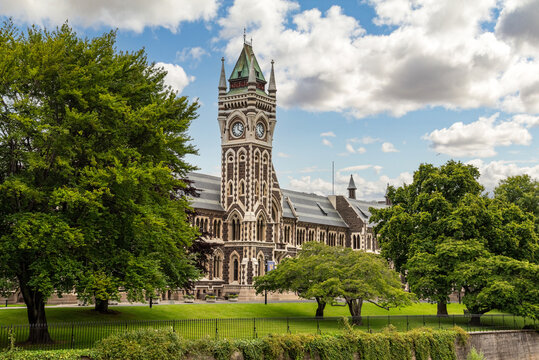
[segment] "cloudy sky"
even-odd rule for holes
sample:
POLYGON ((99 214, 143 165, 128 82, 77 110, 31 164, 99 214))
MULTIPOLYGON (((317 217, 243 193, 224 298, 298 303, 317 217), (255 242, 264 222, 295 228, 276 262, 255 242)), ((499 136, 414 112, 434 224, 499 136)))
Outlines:
POLYGON ((244 27, 267 79, 271 59, 275 60, 278 106, 277 125, 274 143, 274 162, 281 186, 302 191, 329 194, 332 190, 332 160, 335 164, 335 191, 344 194, 350 174, 354 174, 360 198, 381 199, 387 182, 397 185, 411 180, 411 175, 420 163, 444 164, 450 158, 474 164, 481 170, 481 182, 490 190, 505 176, 525 173, 539 179, 539 0, 349 0, 345 1, 237 0, 224 1, 214 0, 40 0, 0 0, 0 16, 10 17, 22 27, 35 23, 50 28, 68 21, 81 36, 94 36, 118 28, 118 50, 146 49, 150 58, 169 72, 167 81, 183 95, 200 101, 200 116, 192 126, 191 135, 200 155, 189 159, 205 173, 219 174, 220 142, 217 120, 217 90, 221 57, 225 56, 228 76, 240 52, 244 27))

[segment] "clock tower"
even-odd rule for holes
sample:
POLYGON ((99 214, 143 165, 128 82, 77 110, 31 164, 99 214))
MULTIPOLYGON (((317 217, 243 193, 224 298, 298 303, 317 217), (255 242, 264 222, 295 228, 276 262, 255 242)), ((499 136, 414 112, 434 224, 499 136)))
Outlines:
POLYGON ((272 144, 276 121, 276 87, 272 60, 269 85, 266 81, 253 51, 252 44, 244 41, 243 48, 229 78, 227 84, 223 57, 219 84, 218 115, 222 149, 221 160, 222 168, 220 202, 225 211, 223 232, 225 255, 224 263, 229 265, 224 267, 230 285, 245 286, 252 285, 252 277, 264 274, 267 262, 274 259, 275 245, 278 241, 281 231, 282 197, 272 162, 272 144))

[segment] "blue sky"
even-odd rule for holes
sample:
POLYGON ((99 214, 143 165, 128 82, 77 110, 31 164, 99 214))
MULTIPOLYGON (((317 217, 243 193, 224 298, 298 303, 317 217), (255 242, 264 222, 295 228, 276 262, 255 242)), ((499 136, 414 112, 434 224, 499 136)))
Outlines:
POLYGON ((478 166, 482 174, 480 181, 490 190, 506 176, 526 173, 539 179, 539 0, 478 0, 474 1, 424 0, 291 1, 287 0, 175 0, 131 1, 127 8, 122 0, 69 1, 65 0, 19 1, 0 0, 0 16, 10 17, 22 27, 32 24, 53 27, 68 20, 81 36, 94 36, 118 28, 118 50, 136 50, 144 47, 150 59, 169 71, 167 82, 182 94, 200 101, 199 117, 192 125, 190 133, 200 155, 189 159, 203 172, 218 175, 220 165, 220 140, 217 121, 217 91, 221 56, 225 57, 228 76, 240 52, 244 27, 267 79, 271 59, 275 60, 278 108, 273 157, 281 187, 325 194, 331 193, 331 163, 335 161, 335 191, 344 194, 350 174, 354 174, 359 196, 366 199, 381 199, 387 182, 397 185, 409 181, 420 163, 440 164, 455 159, 478 166))

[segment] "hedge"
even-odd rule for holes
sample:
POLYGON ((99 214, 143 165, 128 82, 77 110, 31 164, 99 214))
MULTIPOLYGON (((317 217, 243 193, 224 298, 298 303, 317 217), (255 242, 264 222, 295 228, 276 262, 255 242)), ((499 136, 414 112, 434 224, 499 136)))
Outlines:
POLYGON ((182 339, 171 331, 155 330, 143 330, 111 336, 97 343, 95 348, 91 350, 61 351, 11 351, 0 354, 0 360, 79 359, 83 355, 95 360, 152 360, 205 359, 228 360, 241 354, 244 360, 254 360, 303 359, 307 356, 312 359, 317 357, 321 360, 340 359, 354 359, 354 354, 358 354, 361 360, 412 360, 414 356, 418 360, 456 360, 455 341, 466 342, 467 335, 460 327, 449 330, 434 330, 430 328, 421 328, 402 333, 391 327, 380 333, 369 333, 350 329, 341 334, 329 335, 273 335, 257 339, 243 340, 218 340, 214 339, 192 340, 182 339))

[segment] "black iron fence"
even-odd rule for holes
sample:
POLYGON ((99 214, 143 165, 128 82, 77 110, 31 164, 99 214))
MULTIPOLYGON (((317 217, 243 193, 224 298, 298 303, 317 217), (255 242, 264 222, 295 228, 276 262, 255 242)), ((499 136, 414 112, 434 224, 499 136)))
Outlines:
MULTIPOLYGON (((8 348, 12 345, 29 349, 55 349, 92 348, 97 341, 111 335, 142 329, 166 329, 174 332, 185 338, 192 339, 215 338, 241 339, 261 337, 271 334, 294 333, 311 333, 326 334, 343 332, 343 317, 327 317, 323 318, 259 318, 213 319, 163 320, 140 320, 97 322, 80 322, 48 323, 46 328, 53 342, 45 344, 31 344, 27 342, 30 332, 44 330, 44 325, 18 325, 0 326, 0 349, 8 348)), ((424 326, 440 329, 445 329, 459 326, 468 331, 483 331, 510 330, 528 328, 537 328, 535 320, 511 315, 491 314, 481 316, 477 325, 472 324, 472 315, 451 315, 444 317, 433 315, 411 315, 365 316, 358 318, 348 318, 348 322, 357 329, 371 332, 381 330, 390 324, 400 331, 404 331, 424 326)))

